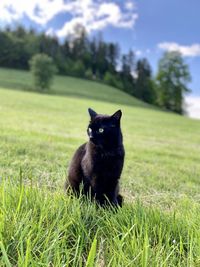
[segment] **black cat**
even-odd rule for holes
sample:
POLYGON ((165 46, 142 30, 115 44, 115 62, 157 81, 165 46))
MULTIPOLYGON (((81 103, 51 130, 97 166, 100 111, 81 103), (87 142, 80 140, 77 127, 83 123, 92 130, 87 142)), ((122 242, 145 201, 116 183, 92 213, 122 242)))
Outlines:
POLYGON ((87 131, 89 137, 89 141, 78 148, 74 155, 69 168, 68 179, 65 185, 69 184, 73 191, 79 194, 80 192, 80 185, 83 184, 83 193, 96 199, 96 200, 101 206, 109 203, 115 206, 122 206, 122 197, 119 193, 119 181, 123 166, 125 154, 122 139, 122 135, 120 127, 120 121, 122 114, 121 110, 118 111, 111 116, 98 114, 90 108, 88 109, 91 119, 87 131))

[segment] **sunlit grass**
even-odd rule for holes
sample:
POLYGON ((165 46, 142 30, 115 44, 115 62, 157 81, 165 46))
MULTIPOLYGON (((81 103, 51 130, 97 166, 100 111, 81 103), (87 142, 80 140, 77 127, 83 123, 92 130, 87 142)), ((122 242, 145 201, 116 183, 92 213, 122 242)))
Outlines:
POLYGON ((200 241, 199 230, 196 225, 200 219, 199 214, 199 207, 192 206, 195 218, 189 210, 185 213, 166 213, 158 209, 144 206, 139 200, 133 205, 126 203, 123 208, 117 211, 110 209, 106 210, 95 206, 95 204, 81 198, 77 199, 69 196, 67 198, 62 191, 58 190, 52 192, 46 188, 40 188, 33 186, 25 186, 22 184, 15 185, 7 181, 3 181, 0 200, 1 206, 1 250, 2 252, 1 263, 7 266, 11 266, 15 265, 20 266, 48 266, 50 263, 53 266, 96 266, 131 266, 193 266, 194 263, 198 264, 199 246, 200 241))
POLYGON ((25 92, 6 89, 15 89, 15 81, 17 89, 28 90, 31 84, 30 79, 27 73, 0 69, 0 257, 0 266, 167 266, 200 266, 200 210, 199 206, 200 198, 200 123, 190 119, 140 106, 138 101, 119 91, 95 83, 68 78, 58 77, 54 84, 54 91, 50 95, 33 92, 25 92), (78 199, 63 193, 63 186, 70 160, 76 148, 87 140, 86 129, 89 118, 87 112, 87 107, 91 107, 98 112, 110 114, 119 109, 123 112, 122 127, 126 152, 125 164, 121 182, 121 190, 125 198, 125 205, 117 211, 111 209, 105 210, 97 207, 92 203, 82 198, 78 199), (9 87, 8 85, 9 75, 11 75, 9 87))

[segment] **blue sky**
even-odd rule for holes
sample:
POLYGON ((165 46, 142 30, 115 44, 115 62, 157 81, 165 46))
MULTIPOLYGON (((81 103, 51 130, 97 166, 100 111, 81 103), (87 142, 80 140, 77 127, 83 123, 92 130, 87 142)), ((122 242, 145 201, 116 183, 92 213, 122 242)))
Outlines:
POLYGON ((43 30, 50 35, 56 35, 61 39, 70 34, 74 34, 74 28, 76 24, 82 24, 87 28, 89 36, 101 31, 106 41, 111 41, 118 42, 123 52, 127 52, 130 48, 134 50, 138 58, 141 57, 147 57, 153 68, 154 74, 156 73, 158 61, 164 51, 168 51, 177 50, 181 52, 186 62, 188 63, 193 80, 190 86, 193 96, 200 96, 200 77, 199 73, 200 65, 200 33, 199 29, 200 23, 200 18, 199 14, 200 8, 200 1, 196 0, 133 0, 116 1, 102 0, 34 0, 29 1, 25 0, 0 0, 0 25, 3 26, 7 24, 22 24, 28 27, 33 26, 39 30, 43 30))

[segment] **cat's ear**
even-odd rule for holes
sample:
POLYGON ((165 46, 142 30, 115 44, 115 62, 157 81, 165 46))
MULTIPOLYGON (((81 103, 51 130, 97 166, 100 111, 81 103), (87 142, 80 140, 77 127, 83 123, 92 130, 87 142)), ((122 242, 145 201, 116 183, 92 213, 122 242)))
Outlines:
POLYGON ((119 110, 113 114, 112 117, 118 120, 119 121, 120 121, 122 114, 121 110, 119 110))
POLYGON ((88 111, 90 116, 92 120, 97 116, 97 113, 95 111, 90 108, 88 108, 88 111))

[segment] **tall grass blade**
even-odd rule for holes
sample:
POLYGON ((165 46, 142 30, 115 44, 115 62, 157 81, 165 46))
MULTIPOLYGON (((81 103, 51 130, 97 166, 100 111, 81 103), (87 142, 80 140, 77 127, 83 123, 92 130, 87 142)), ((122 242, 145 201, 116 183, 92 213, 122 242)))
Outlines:
POLYGON ((97 234, 96 234, 93 240, 88 256, 86 264, 86 267, 94 267, 95 265, 96 250, 97 248, 97 234))
POLYGON ((2 254, 3 257, 2 258, 4 262, 6 265, 6 267, 12 267, 12 266, 9 260, 5 249, 2 241, 0 241, 0 247, 2 254))

